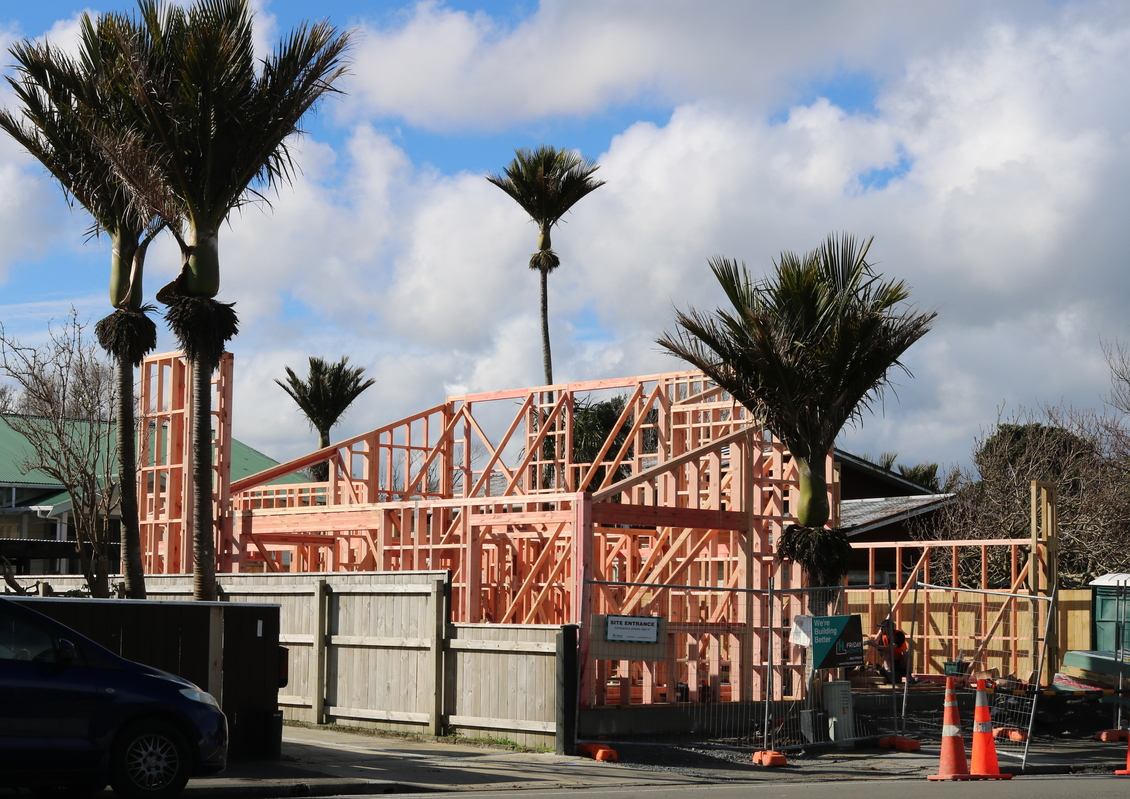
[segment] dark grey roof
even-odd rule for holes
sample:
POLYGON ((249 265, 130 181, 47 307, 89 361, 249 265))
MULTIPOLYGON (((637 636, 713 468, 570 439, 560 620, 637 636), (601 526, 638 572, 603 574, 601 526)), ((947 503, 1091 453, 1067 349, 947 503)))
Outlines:
POLYGON ((840 526, 846 528, 852 528, 846 531, 849 536, 859 534, 898 521, 911 518, 946 505, 953 501, 954 494, 929 494, 925 495, 865 499, 843 500, 840 504, 840 526))
POLYGON ((874 478, 892 485, 896 485, 909 491, 918 496, 930 496, 928 489, 906 478, 896 471, 885 469, 874 463, 837 447, 834 450, 834 459, 842 464, 847 464, 858 470, 869 474, 874 478))

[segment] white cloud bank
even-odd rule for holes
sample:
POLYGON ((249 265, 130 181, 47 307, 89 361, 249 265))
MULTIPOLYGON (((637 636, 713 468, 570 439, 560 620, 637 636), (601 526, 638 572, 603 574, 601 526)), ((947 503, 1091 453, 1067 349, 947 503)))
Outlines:
MULTIPOLYGON (((835 3, 819 19, 777 6, 687 17, 676 4, 618 5, 551 2, 511 31, 488 19, 423 3, 392 28, 369 30, 354 70, 353 99, 336 110, 351 122, 346 145, 301 142, 302 176, 264 213, 248 208, 220 238, 225 272, 222 299, 238 301, 244 330, 236 340, 236 436, 280 458, 302 453, 315 441, 272 378, 314 354, 349 357, 379 379, 340 429, 342 437, 436 404, 448 390, 480 391, 538 383, 541 374, 536 275, 525 267, 537 234, 512 201, 477 174, 423 171, 376 126, 386 114, 434 128, 489 128, 564 114, 582 114, 643 95, 674 105, 669 124, 633 124, 599 157, 605 186, 578 204, 554 238, 563 266, 549 278, 555 375, 563 381, 681 369, 652 343, 672 319, 672 306, 714 308, 721 299, 706 268, 707 257, 722 252, 762 271, 782 249, 807 250, 836 229, 876 236, 872 253, 883 273, 909 281, 915 301, 941 311, 937 326, 906 358, 915 374, 843 443, 859 451, 899 450, 903 460, 965 460, 978 429, 995 421, 997 407, 1064 398, 1093 407, 1107 384, 1098 339, 1126 335, 1130 283, 1125 213, 1130 173, 1130 19, 1120 5, 1042 6, 954 4, 910 11, 905 4, 835 3), (884 79, 872 114, 852 114, 822 99, 775 114, 776 104, 797 84, 839 67, 872 71, 884 79), (888 169, 887 184, 874 186, 869 177, 888 169), (1017 19, 1018 9, 1034 8, 1035 20, 1017 19)), ((175 260, 154 254, 151 285, 158 286, 175 270, 175 260)), ((20 225, 0 211, 0 226, 20 225)))

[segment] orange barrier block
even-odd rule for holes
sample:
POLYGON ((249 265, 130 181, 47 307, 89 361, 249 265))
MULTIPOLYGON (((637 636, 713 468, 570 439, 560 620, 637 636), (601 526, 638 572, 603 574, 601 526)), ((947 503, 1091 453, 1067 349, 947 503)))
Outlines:
POLYGON ((611 747, 601 744, 579 744, 577 747, 578 754, 588 756, 598 761, 603 761, 618 762, 618 757, 616 752, 611 747))
POLYGON ((997 727, 993 729, 992 734, 994 739, 1001 739, 1005 738, 1015 742, 1023 742, 1028 738, 1025 732, 1014 727, 997 727))
POLYGON ((754 764, 771 767, 786 766, 787 762, 785 755, 780 752, 769 750, 760 750, 753 753, 752 759, 754 764))
POLYGON ((999 769, 987 696, 985 679, 978 679, 977 684, 972 751, 971 776, 982 779, 991 779, 1004 780, 1011 779, 1012 774, 1002 774, 999 769))
POLYGON ((894 747, 899 751, 909 752, 921 750, 921 743, 917 740, 901 736, 894 736, 894 747))
POLYGON ((1114 742, 1126 740, 1130 742, 1130 730, 1120 729, 1108 729, 1095 734, 1094 739, 1105 742, 1114 742))
POLYGON ((895 736, 884 736, 879 738, 878 745, 882 748, 894 748, 896 744, 895 743, 895 736))
POLYGON ((956 699, 955 680, 952 676, 946 679, 946 690, 944 704, 943 726, 939 772, 934 775, 928 775, 927 780, 934 781, 965 780, 970 779, 968 764, 960 726, 960 719, 956 699))

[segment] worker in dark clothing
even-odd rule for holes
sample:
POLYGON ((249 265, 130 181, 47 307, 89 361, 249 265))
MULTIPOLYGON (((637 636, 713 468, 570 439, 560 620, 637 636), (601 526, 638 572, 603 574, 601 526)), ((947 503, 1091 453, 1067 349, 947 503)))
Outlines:
MULTIPOLYGON (((910 657, 909 644, 905 635, 902 631, 895 628, 891 619, 887 618, 878 625, 878 632, 875 638, 867 642, 867 646, 874 647, 882 657, 883 663, 879 668, 879 672, 888 682, 897 681, 904 677, 909 677, 910 671, 910 657)), ((910 677, 912 683, 918 681, 910 677)))

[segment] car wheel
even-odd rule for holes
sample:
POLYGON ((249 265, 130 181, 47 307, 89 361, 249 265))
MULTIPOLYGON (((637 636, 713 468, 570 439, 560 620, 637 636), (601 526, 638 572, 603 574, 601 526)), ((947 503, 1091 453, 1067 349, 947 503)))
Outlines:
POLYGON ((187 782, 191 771, 191 753, 187 742, 182 734, 170 724, 155 720, 131 725, 117 736, 111 755, 110 770, 111 784, 117 794, 127 799, 169 799, 179 794, 187 782))

